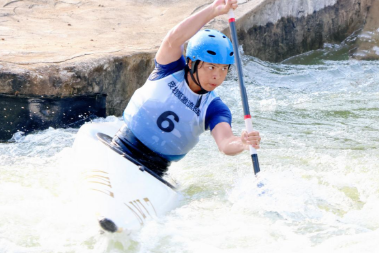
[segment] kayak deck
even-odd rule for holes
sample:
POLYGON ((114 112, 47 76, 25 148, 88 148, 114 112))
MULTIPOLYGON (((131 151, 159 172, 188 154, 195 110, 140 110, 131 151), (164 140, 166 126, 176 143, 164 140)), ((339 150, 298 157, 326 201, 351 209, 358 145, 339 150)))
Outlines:
POLYGON ((139 168, 141 171, 145 171, 147 172, 163 183, 170 187, 170 188, 175 189, 175 187, 158 175, 153 171, 148 168, 126 153, 116 146, 112 144, 112 138, 109 136, 103 133, 97 133, 96 135, 99 140, 108 147, 117 153, 139 166, 139 168))
POLYGON ((86 208, 94 215, 102 229, 109 232, 115 232, 132 231, 140 229, 148 220, 161 217, 166 213, 177 206, 182 195, 176 191, 174 186, 113 144, 111 136, 115 134, 119 128, 119 124, 115 124, 111 122, 103 122, 101 123, 87 123, 80 128, 74 143, 75 161, 84 175, 83 182, 85 189, 86 208))

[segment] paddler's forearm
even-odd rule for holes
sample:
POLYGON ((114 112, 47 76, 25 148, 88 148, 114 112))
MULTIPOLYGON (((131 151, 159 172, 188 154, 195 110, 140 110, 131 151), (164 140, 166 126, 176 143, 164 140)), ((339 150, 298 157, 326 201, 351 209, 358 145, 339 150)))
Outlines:
POLYGON ((248 133, 245 131, 243 131, 241 136, 234 135, 229 124, 225 122, 221 122, 214 127, 211 133, 216 142, 218 147, 221 152, 227 155, 236 155, 240 153, 245 150, 249 150, 250 145, 256 149, 260 148, 259 146, 261 139, 259 132, 255 131, 248 133))
POLYGON ((157 53, 156 57, 156 61, 161 64, 168 64, 177 60, 182 56, 183 52, 184 43, 188 40, 200 30, 204 25, 215 17, 215 14, 213 10, 212 5, 210 5, 202 10, 192 15, 181 22, 169 31, 163 40, 161 45, 157 53))
POLYGON ((233 156, 241 153, 242 151, 249 150, 249 146, 243 143, 240 136, 233 136, 221 142, 220 145, 218 145, 220 151, 226 155, 233 156))
POLYGON ((202 27, 214 18, 220 15, 227 14, 230 8, 237 8, 238 6, 237 0, 227 0, 223 1, 219 0, 215 0, 214 2, 206 7, 200 11, 192 15, 185 19, 169 31, 163 40, 161 45, 157 53, 156 58, 157 62, 161 64, 168 64, 177 60, 182 56, 184 43, 197 33, 202 27))
POLYGON ((171 47, 179 47, 181 46, 194 35, 206 24, 218 15, 211 4, 202 10, 192 15, 181 22, 172 29, 170 31, 165 38, 166 42, 171 47))

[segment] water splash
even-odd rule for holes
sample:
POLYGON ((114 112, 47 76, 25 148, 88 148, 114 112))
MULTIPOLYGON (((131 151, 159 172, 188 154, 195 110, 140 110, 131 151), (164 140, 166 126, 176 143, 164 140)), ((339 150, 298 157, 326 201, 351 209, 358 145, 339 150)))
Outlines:
MULTIPOLYGON (((377 214, 379 199, 379 173, 377 169, 379 162, 378 140, 379 96, 379 63, 373 61, 369 62, 344 59, 336 61, 342 55, 347 55, 348 50, 343 45, 328 45, 320 51, 311 53, 303 59, 307 64, 293 65, 295 59, 278 64, 267 63, 252 57, 244 56, 244 73, 254 128, 260 131, 262 138, 261 148, 258 152, 262 172, 258 181, 254 176, 250 156, 245 153, 229 158, 219 152, 211 135, 207 133, 201 136, 199 145, 181 161, 170 168, 170 175, 179 184, 179 188, 185 197, 179 207, 160 220, 151 220, 140 232, 130 235, 118 235, 100 234, 97 227, 81 206, 79 177, 81 172, 70 165, 70 151, 78 129, 50 129, 25 136, 21 135, 15 136, 12 143, 0 143, 0 252, 207 252, 211 251, 220 252, 317 252, 322 251, 345 252, 374 252, 378 249, 379 221, 377 214)), ((244 128, 243 116, 236 76, 232 69, 229 79, 218 89, 218 93, 233 113, 233 132, 239 135, 244 128)), ((109 117, 95 121, 119 122, 121 118, 109 117)))

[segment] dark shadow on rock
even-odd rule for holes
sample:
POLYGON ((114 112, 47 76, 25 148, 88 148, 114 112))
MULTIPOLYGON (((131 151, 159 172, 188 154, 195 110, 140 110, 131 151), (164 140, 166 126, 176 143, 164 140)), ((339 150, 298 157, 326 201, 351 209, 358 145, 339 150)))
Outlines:
POLYGON ((29 133, 33 131, 46 129, 50 127, 59 128, 78 127, 85 122, 96 117, 106 117, 106 95, 101 94, 97 94, 86 96, 77 96, 64 98, 54 97, 43 97, 17 96, 0 94, 0 116, 1 120, 0 131, 0 141, 5 141, 10 139, 16 132, 20 131, 25 133, 29 133))

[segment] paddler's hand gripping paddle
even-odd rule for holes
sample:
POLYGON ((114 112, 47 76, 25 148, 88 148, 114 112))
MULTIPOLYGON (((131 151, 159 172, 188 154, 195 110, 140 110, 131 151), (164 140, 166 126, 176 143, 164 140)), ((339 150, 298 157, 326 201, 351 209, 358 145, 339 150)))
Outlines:
MULTIPOLYGON (((238 42, 235 23, 235 18, 234 14, 233 9, 230 9, 228 13, 229 17, 229 22, 230 30, 234 52, 235 60, 235 64, 236 64, 239 83, 241 97, 243 106, 245 126, 248 133, 253 131, 252 121, 249 108, 246 90, 243 79, 243 74, 242 65, 238 48, 238 42)), ((250 144, 250 151, 252 159, 254 170, 255 176, 260 170, 257 153, 256 149, 254 149, 250 144)))

